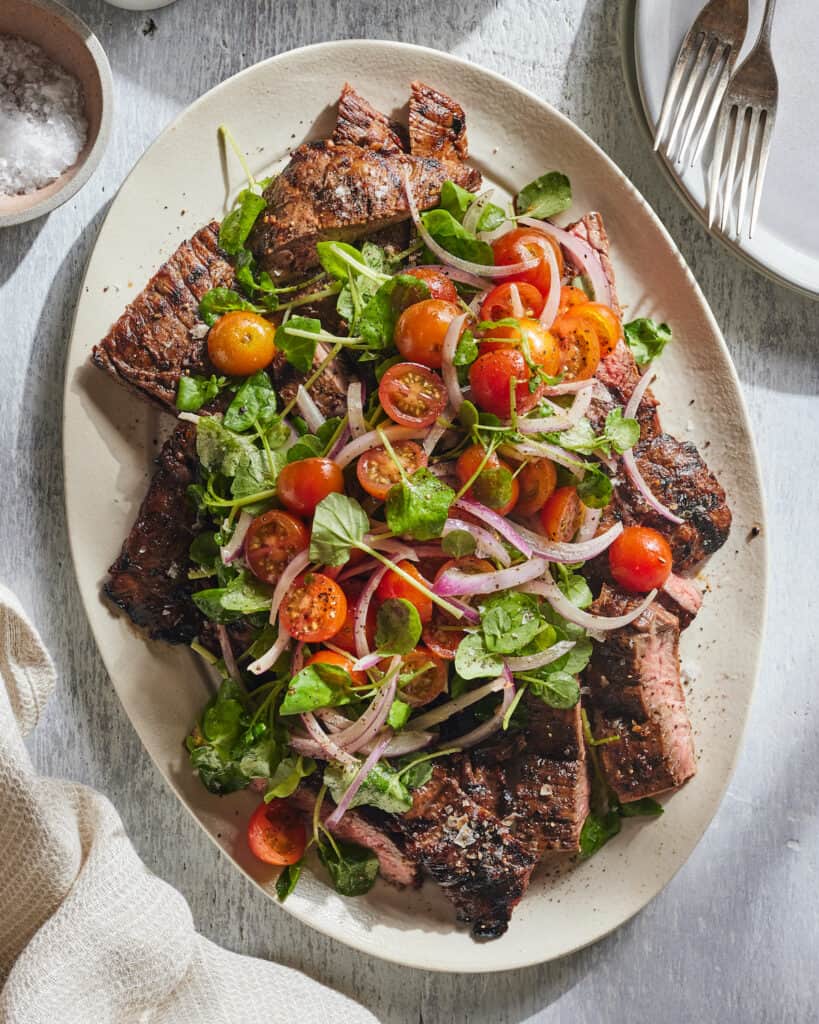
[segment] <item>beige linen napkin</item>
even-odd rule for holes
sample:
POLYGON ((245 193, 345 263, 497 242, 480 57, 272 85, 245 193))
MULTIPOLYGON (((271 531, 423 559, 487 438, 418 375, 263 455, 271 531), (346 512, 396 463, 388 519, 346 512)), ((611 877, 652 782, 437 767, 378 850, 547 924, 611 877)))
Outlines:
POLYGON ((188 905, 179 893, 152 874, 137 856, 110 801, 95 791, 74 783, 36 776, 22 738, 35 727, 55 684, 55 667, 15 597, 0 585, 0 939, 0 1022, 7 1024, 215 1024, 325 1023, 372 1024, 376 1019, 356 1003, 289 968, 227 952, 195 933, 188 905))

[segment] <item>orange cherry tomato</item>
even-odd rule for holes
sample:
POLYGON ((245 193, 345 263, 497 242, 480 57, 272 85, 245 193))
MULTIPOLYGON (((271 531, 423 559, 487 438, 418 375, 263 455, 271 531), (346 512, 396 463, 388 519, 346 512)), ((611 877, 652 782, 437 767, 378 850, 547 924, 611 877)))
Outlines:
POLYGON ((600 361, 600 348, 597 332, 584 321, 576 319, 571 310, 557 318, 553 325, 552 330, 559 340, 561 357, 560 369, 565 380, 583 380, 593 378, 600 361))
POLYGON ((252 573, 267 584, 275 585, 284 569, 296 554, 307 549, 309 542, 309 534, 304 524, 291 514, 278 510, 271 510, 255 518, 249 528, 245 539, 244 556, 252 573))
POLYGON ((444 660, 431 651, 422 647, 418 647, 402 657, 400 676, 410 677, 405 683, 400 682, 398 694, 400 698, 414 707, 420 707, 428 704, 447 690, 448 671, 444 660))
POLYGON ((430 298, 454 303, 458 302, 458 294, 453 281, 444 273, 427 266, 420 266, 401 272, 422 280, 428 287, 430 294, 430 298))
MULTIPOLYGON (((401 475, 397 466, 385 448, 380 446, 367 451, 359 458, 356 468, 357 477, 364 490, 373 497, 381 501, 386 499, 390 489, 401 480, 401 475)), ((399 460, 406 474, 410 477, 417 469, 427 466, 428 456, 420 445, 412 441, 399 441, 392 445, 395 454, 399 460)))
POLYGON ((609 563, 612 576, 619 585, 626 590, 643 593, 662 586, 669 577, 672 567, 672 552, 664 536, 651 528, 635 526, 625 528, 609 548, 609 563))
POLYGON ((279 500, 292 512, 307 517, 312 516, 318 504, 331 493, 343 493, 344 489, 343 473, 340 467, 330 459, 313 457, 286 464, 279 474, 276 487, 279 500))
POLYGON ((365 673, 354 669, 354 662, 352 658, 334 651, 326 650, 321 650, 314 654, 307 660, 306 665, 319 664, 329 664, 344 669, 351 677, 355 685, 364 685, 367 681, 365 673))
POLYGON ((455 302, 432 298, 412 304, 403 311, 397 322, 394 335, 394 344, 403 358, 433 369, 439 369, 442 365, 442 351, 445 336, 452 320, 462 312, 455 302))
MULTIPOLYGON (((428 622, 432 619, 433 603, 431 598, 411 584, 397 573, 389 569, 380 582, 376 591, 376 597, 381 601, 393 598, 402 598, 413 604, 417 610, 422 623, 428 622)), ((429 586, 420 573, 411 562, 404 560, 398 562, 397 566, 403 570, 411 577, 424 586, 429 586)))
POLYGON ((513 229, 496 239, 492 244, 496 265, 501 266, 523 262, 535 258, 539 259, 537 265, 530 269, 510 276, 508 280, 526 282, 533 285, 544 295, 548 294, 551 282, 551 274, 546 255, 546 246, 550 247, 555 256, 560 277, 563 273, 563 260, 560 245, 543 232, 527 227, 513 229))
POLYGON ((207 337, 208 354, 211 362, 221 373, 233 376, 248 376, 268 366, 276 353, 274 325, 254 312, 232 311, 221 316, 211 328, 207 337))
MULTIPOLYGON (((353 655, 357 655, 354 630, 354 619, 358 601, 364 584, 355 578, 344 582, 344 588, 347 595, 347 610, 344 621, 340 629, 333 638, 334 645, 353 655)), ((377 622, 377 616, 374 602, 371 602, 368 608, 365 626, 365 632, 369 649, 373 650, 375 646, 375 637, 377 622)))
POLYGON ((562 314, 572 307, 589 302, 588 297, 582 289, 569 285, 561 287, 558 309, 558 315, 562 314))
POLYGON ((567 542, 572 540, 580 524, 582 516, 581 504, 575 486, 564 486, 556 490, 546 502, 540 513, 540 522, 547 537, 551 540, 557 542, 567 542))
POLYGON ((309 572, 296 579, 282 601, 279 613, 280 621, 289 634, 296 639, 309 643, 317 643, 329 640, 336 635, 343 626, 347 613, 347 599, 341 587, 331 578, 321 573, 309 572))
POLYGON ((497 321, 511 317, 516 317, 516 306, 513 295, 513 286, 517 288, 519 304, 523 309, 523 316, 529 318, 535 318, 539 316, 545 304, 544 296, 535 286, 523 281, 518 282, 504 282, 492 289, 482 304, 481 309, 481 316, 484 321, 497 321))
POLYGON ((517 349, 523 354, 526 361, 539 367, 549 376, 557 376, 561 365, 561 349, 557 338, 542 326, 538 320, 527 318, 519 320, 519 326, 505 325, 492 328, 480 342, 480 350, 482 354, 486 352, 509 349, 517 349))
POLYGON ((299 812, 285 800, 276 799, 268 803, 261 803, 249 820, 247 834, 248 844, 252 853, 260 860, 268 864, 285 866, 297 863, 303 855, 306 844, 306 830, 299 812))
POLYGON ((432 425, 442 413, 448 400, 447 392, 440 377, 425 366, 414 362, 402 362, 391 367, 384 373, 379 385, 379 398, 387 415, 396 423, 403 426, 423 428, 432 425))
POLYGON ((537 404, 540 388, 530 392, 529 382, 532 374, 521 352, 512 348, 503 348, 480 355, 470 367, 469 376, 473 400, 484 411, 507 419, 511 414, 510 385, 514 379, 514 397, 517 414, 525 414, 537 404))
POLYGON ((520 487, 520 495, 516 508, 517 513, 524 516, 531 516, 540 510, 555 491, 557 479, 556 467, 552 461, 544 458, 527 463, 520 472, 517 477, 520 487))
MULTIPOLYGON (((486 461, 479 474, 466 492, 467 496, 488 506, 502 515, 506 515, 514 509, 517 503, 520 491, 520 486, 516 477, 512 476, 510 497, 502 502, 497 493, 497 483, 494 470, 505 469, 511 474, 512 468, 493 452, 486 461)), ((465 486, 474 476, 486 455, 485 449, 480 445, 469 446, 458 458, 455 468, 456 475, 461 485, 465 486)))

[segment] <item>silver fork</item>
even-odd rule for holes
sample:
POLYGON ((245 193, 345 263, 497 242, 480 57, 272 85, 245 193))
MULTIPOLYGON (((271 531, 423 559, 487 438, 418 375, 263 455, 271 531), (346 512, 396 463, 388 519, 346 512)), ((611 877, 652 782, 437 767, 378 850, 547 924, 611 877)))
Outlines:
POLYGON ((702 10, 684 39, 668 84, 655 138, 654 149, 659 149, 669 123, 674 119, 665 152, 668 159, 683 163, 698 124, 704 105, 708 102, 707 114, 702 124, 691 159, 692 166, 698 159, 709 133, 747 31, 748 13, 748 0, 710 0, 702 10), (680 132, 683 139, 675 158, 674 145, 680 132), (675 100, 684 81, 685 85, 679 105, 675 108, 675 100), (694 103, 689 113, 689 106, 694 95, 694 103))
POLYGON ((712 226, 721 202, 720 230, 725 232, 729 224, 733 195, 736 189, 736 177, 740 148, 744 139, 739 199, 735 217, 735 235, 739 239, 745 226, 745 209, 751 176, 755 174, 754 196, 747 237, 752 238, 757 219, 769 154, 778 98, 778 80, 770 48, 770 35, 776 0, 767 0, 762 26, 756 44, 729 83, 722 103, 716 134, 709 193, 708 225, 712 226), (731 139, 727 170, 723 175, 723 157, 729 132, 731 139), (761 124, 761 141, 756 145, 761 124))

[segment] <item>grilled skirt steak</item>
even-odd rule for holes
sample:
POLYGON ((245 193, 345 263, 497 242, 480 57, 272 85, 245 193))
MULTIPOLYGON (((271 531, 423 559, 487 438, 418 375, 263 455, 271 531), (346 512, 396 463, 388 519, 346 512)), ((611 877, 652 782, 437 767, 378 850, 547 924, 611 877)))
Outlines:
POLYGON ((381 151, 397 153, 405 151, 404 143, 398 132, 398 126, 394 126, 385 115, 371 106, 349 83, 345 83, 339 98, 337 120, 332 139, 337 145, 348 144, 381 151))
MULTIPOLYGON (((607 414, 617 407, 626 405, 640 379, 640 373, 633 355, 624 341, 620 340, 614 350, 599 363, 595 376, 598 383, 587 416, 596 432, 603 432, 607 414)), ((658 410, 659 403, 649 388, 643 395, 636 416, 641 428, 641 439, 646 440, 661 432, 658 410)))
MULTIPOLYGON (((625 628, 607 633, 605 642, 596 645, 584 678, 589 690, 588 707, 593 735, 599 739, 617 734, 621 740, 598 747, 598 755, 608 782, 622 803, 658 794, 679 786, 697 772, 691 727, 686 711, 684 694, 680 679, 678 646, 680 629, 677 617, 655 601, 636 621, 625 628)), ((638 601, 638 597, 623 595, 606 584, 591 610, 595 613, 608 616, 623 614, 638 601)))
MULTIPOLYGON (((410 150, 415 156, 432 157, 446 163, 461 163, 469 156, 464 108, 448 96, 416 80, 411 85, 411 94, 409 104, 409 128, 410 150)), ((480 181, 476 171, 471 173, 477 177, 476 188, 480 181)))
MULTIPOLYGON (((610 242, 603 221, 602 215, 598 212, 591 211, 576 222, 569 226, 567 230, 589 244, 599 255, 604 274, 608 281, 611 293, 611 307, 618 316, 622 315, 616 289, 614 272, 609 254, 610 242)), ((586 268, 572 261, 570 256, 570 263, 578 274, 583 274, 586 268)))

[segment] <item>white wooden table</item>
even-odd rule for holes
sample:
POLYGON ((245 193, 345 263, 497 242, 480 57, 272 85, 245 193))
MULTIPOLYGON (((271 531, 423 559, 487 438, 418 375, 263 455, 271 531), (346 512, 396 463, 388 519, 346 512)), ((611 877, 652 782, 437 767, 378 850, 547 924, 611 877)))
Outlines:
POLYGON ((46 219, 0 232, 0 397, 2 416, 0 452, 0 578, 15 589, 40 628, 61 672, 60 688, 31 744, 36 763, 44 773, 70 777, 95 786, 111 797, 146 864, 186 895, 200 931, 232 950, 282 960, 353 995, 387 1022, 601 1022, 640 1021, 801 1022, 817 1019, 817 884, 819 880, 817 728, 816 482, 819 478, 819 306, 776 286, 735 260, 694 221, 665 181, 633 114, 622 78, 620 6, 608 0, 421 0, 338 2, 318 0, 183 0, 150 16, 118 10, 98 0, 67 0, 94 29, 108 53, 116 82, 114 133, 101 167, 79 196, 46 219), (772 582, 764 663, 748 735, 729 793, 708 833, 678 877, 644 912, 609 938, 559 963, 485 978, 424 974, 372 960, 312 931, 273 906, 224 860, 178 804, 144 753, 110 686, 79 602, 68 551, 63 505, 60 426, 63 360, 79 282, 107 205, 136 158, 175 114, 218 81, 263 58, 314 41, 363 36, 408 40, 468 56, 528 87, 566 113, 609 153, 653 205, 678 243, 720 321, 743 381, 760 445, 769 512, 772 582))

